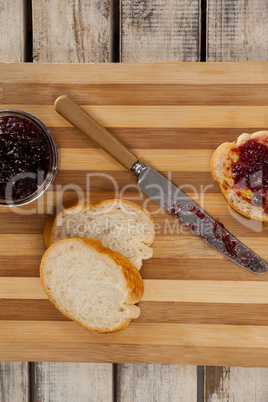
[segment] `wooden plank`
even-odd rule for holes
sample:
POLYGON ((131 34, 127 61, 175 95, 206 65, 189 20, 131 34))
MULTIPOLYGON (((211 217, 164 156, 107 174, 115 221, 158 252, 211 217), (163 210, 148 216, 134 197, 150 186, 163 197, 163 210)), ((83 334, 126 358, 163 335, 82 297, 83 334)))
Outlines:
MULTIPOLYGON (((68 191, 72 190, 76 192, 79 188, 83 191, 87 191, 98 192, 98 197, 104 190, 104 197, 107 191, 113 193, 113 197, 118 196, 123 197, 129 187, 124 187, 127 185, 132 185, 134 189, 137 183, 136 177, 131 172, 123 171, 113 171, 111 176, 111 171, 105 170, 101 172, 95 169, 89 172, 84 170, 78 171, 67 170, 62 172, 60 169, 54 183, 55 188, 61 192, 65 190, 68 191), (113 177, 118 184, 120 183, 120 187, 118 188, 113 180, 113 177), (73 187, 69 185, 73 183, 73 187), (90 187, 89 184, 89 178, 90 180, 90 187)), ((200 172, 196 171, 192 172, 183 172, 173 171, 175 172, 169 173, 174 183, 181 187, 183 191, 188 191, 197 193, 201 192, 220 194, 220 189, 216 182, 213 180, 210 172, 200 172)), ((143 204, 150 209, 150 205, 154 202, 149 203, 147 202, 143 204)), ((143 198, 133 198, 132 200, 135 202, 143 198)), ((143 194, 136 190, 136 196, 143 194)), ((61 196, 54 202, 61 202, 61 196)), ((163 174, 168 176, 168 172, 162 171, 163 174)))
MULTIPOLYGON (((250 272, 230 263, 227 259, 220 260, 211 258, 193 259, 187 256, 178 258, 171 257, 167 260, 166 258, 155 258, 151 261, 149 260, 145 261, 141 271, 142 277, 146 279, 161 279, 172 278, 175 280, 185 280, 189 279, 196 280, 237 281, 263 281, 265 277, 257 275, 253 276, 250 272)), ((0 271, 1 277, 39 277, 39 267, 41 255, 27 256, 27 259, 16 256, 1 256, 1 260, 0 271)))
MULTIPOLYGON (((198 85, 219 85, 219 89, 223 90, 226 85, 249 85, 248 100, 254 99, 254 85, 267 85, 268 75, 267 63, 254 62, 250 63, 243 62, 239 63, 184 63, 127 63, 71 64, 66 63, 58 64, 36 63, 24 64, 14 63, 0 65, 1 81, 4 85, 24 85, 24 92, 30 84, 34 89, 36 84, 43 84, 46 93, 50 93, 49 86, 54 85, 65 86, 73 88, 72 91, 79 85, 113 85, 111 84, 124 85, 131 84, 150 85, 154 92, 156 85, 198 85)), ((222 94, 219 90, 214 104, 221 102, 222 94)), ((26 104, 31 101, 27 97, 16 100, 26 104)), ((85 103, 85 97, 82 99, 84 104, 90 102, 88 95, 85 103)), ((76 94, 78 102, 80 100, 78 90, 76 94)), ((114 98, 117 98, 117 91, 114 91, 114 98)), ((38 104, 41 100, 40 98, 33 104, 38 104)), ((195 96, 195 92, 191 95, 195 96)))
POLYGON ((127 402, 138 402, 145 400, 149 402, 158 401, 163 401, 182 402, 189 401, 193 402, 197 401, 197 367, 195 366, 150 365, 144 364, 135 365, 125 364, 119 365, 118 380, 118 399, 127 402))
MULTIPOLYGON (((211 281, 196 281, 186 280, 182 281, 165 279, 166 280, 155 280, 145 279, 144 282, 145 289, 142 301, 147 302, 157 301, 160 302, 173 302, 213 303, 218 303, 259 304, 268 304, 268 286, 267 277, 262 281, 211 281)), ((36 300, 48 299, 38 278, 15 278, 2 277, 0 283, 0 297, 3 299, 38 299, 36 300)))
MULTIPOLYGON (((64 361, 84 361, 91 355, 82 356, 88 346, 91 350, 95 344, 96 352, 93 359, 100 353, 96 361, 101 361, 105 345, 111 347, 118 345, 121 346, 121 353, 120 362, 130 358, 133 363, 139 361, 140 356, 131 356, 131 352, 122 352, 123 345, 130 345, 132 351, 138 345, 151 346, 156 345, 167 350, 167 346, 186 346, 185 355, 187 360, 188 347, 193 345, 204 348, 203 352, 198 351, 197 360, 206 355, 206 350, 212 347, 222 349, 218 357, 220 362, 224 361, 224 348, 236 349, 240 348, 248 350, 248 354, 252 351, 256 352, 256 356, 261 356, 261 352, 266 351, 263 357, 263 364, 268 353, 267 326, 245 325, 205 324, 157 323, 144 323, 134 322, 123 331, 116 334, 109 334, 105 335, 89 332, 75 322, 69 321, 30 321, 2 320, 0 332, 2 338, 1 351, 4 357, 9 351, 4 346, 14 343, 20 342, 23 346, 22 350, 12 350, 12 358, 17 353, 18 357, 26 356, 27 350, 33 356, 42 356, 43 361, 54 353, 53 361, 58 360, 57 348, 61 347, 67 355, 62 357, 64 361), (35 340, 31 340, 32 331, 35 331, 35 340), (50 346, 44 350, 40 349, 46 344, 50 346), (63 335, 65 342, 61 343, 63 335), (79 337, 79 343, 77 343, 77 337, 79 337), (47 334, 51 331, 49 338, 47 334), (68 349, 73 344, 73 348, 68 349)), ((158 354, 155 359, 159 360, 166 358, 158 354)), ((109 355, 109 362, 115 356, 109 355)), ((247 360, 247 367, 251 362, 247 360)), ((191 355, 194 356, 194 347, 191 355)), ((238 351, 235 356, 240 356, 238 351)), ((176 360, 176 355, 172 361, 176 360)))
MULTIPOLYGON (((28 367, 28 363, 24 362, 0 362, 0 402, 29 402, 29 382, 28 367)), ((1 353, 0 356, 1 359, 1 353)))
POLYGON ((98 83, 97 85, 92 83, 70 84, 51 83, 48 88, 42 83, 31 84, 25 87, 24 83, 15 83, 4 82, 4 97, 2 103, 17 103, 22 105, 26 99, 29 104, 37 104, 42 96, 43 105, 52 105, 57 97, 64 93, 76 99, 79 104, 84 105, 148 105, 183 105, 181 106, 214 105, 216 100, 218 105, 234 105, 247 106, 249 103, 249 93, 250 91, 250 104, 253 106, 263 106, 267 105, 268 99, 268 86, 267 84, 220 84, 201 84, 195 85, 179 83, 167 84, 160 83, 153 88, 151 84, 136 84, 132 83, 120 84, 111 83, 107 84, 98 83), (219 89, 221 90, 221 98, 218 97, 219 89), (254 91, 251 90, 254 85, 254 91))
MULTIPOLYGON (((236 1, 222 0, 209 0, 207 11, 207 61, 219 62, 232 61, 267 61, 268 57, 268 47, 266 41, 262 39, 267 36, 268 28, 267 18, 268 16, 268 8, 266 0, 252 0, 248 1, 240 0, 236 1)), ((205 379, 205 393, 207 402, 226 401, 261 401, 267 399, 267 382, 268 370, 264 369, 254 368, 247 369, 236 367, 207 367, 205 379)), ((248 96, 244 97, 248 100, 248 96)))
POLYGON ((49 0, 45 2, 42 0, 33 0, 33 58, 35 62, 65 62, 69 63, 102 62, 112 61, 112 56, 113 36, 111 35, 112 29, 112 9, 110 0, 101 1, 97 0, 92 1, 68 0, 63 3, 59 1, 49 0))
MULTIPOLYGON (((268 106, 119 106, 91 106, 85 105, 84 109, 104 127, 110 127, 149 128, 185 128, 212 128, 216 129, 238 127, 242 129, 253 127, 260 129, 268 126, 268 106)), ((47 125, 53 127, 71 127, 69 123, 56 113, 52 105, 46 105, 40 108, 40 105, 33 105, 23 104, 23 110, 34 115, 44 122, 47 125)), ((20 109, 22 105, 16 104, 0 104, 1 109, 13 107, 13 108, 20 109)), ((162 141, 165 142, 165 137, 162 141)))
MULTIPOLYGON (((219 144, 225 141, 232 142, 243 132, 253 133, 261 129, 256 127, 240 128, 232 128, 232 130, 224 128, 216 130, 212 128, 142 128, 129 128, 109 127, 109 131, 124 143, 129 149, 137 149, 150 150, 153 152, 163 149, 162 139, 164 135, 169 140, 165 142, 165 149, 181 150, 190 150, 203 149, 214 151, 219 144), (187 135, 187 142, 184 141, 187 135), (198 141, 195 140, 198 135, 198 141)), ((50 127, 59 148, 66 150, 71 149, 82 149, 91 150, 100 148, 94 142, 89 140, 84 134, 71 127, 50 127)))
MULTIPOLYGON (((158 236, 154 243, 154 257, 159 258, 184 258, 199 259, 201 254, 203 258, 209 258, 211 257, 217 261, 227 258, 215 250, 207 245, 203 240, 190 234, 185 227, 186 234, 182 231, 179 236, 174 233, 172 235, 158 236), (193 248, 197 252, 194 254, 190 253, 193 248)), ((12 256, 39 256, 41 257, 45 250, 45 246, 42 234, 0 234, 0 252, 2 256, 9 256, 12 252, 12 256), (14 243, 18 245, 14 250, 14 243), (25 244, 19 243, 21 242, 25 242, 25 244)), ((254 238, 250 237, 239 237, 241 241, 250 248, 251 248, 264 259, 268 259, 267 236, 254 238)))
POLYGON ((36 385, 35 400, 38 402, 63 401, 67 402, 80 401, 98 401, 109 402, 113 400, 113 382, 111 365, 109 364, 69 363, 36 363, 36 385))
MULTIPOLYGON (((43 202, 36 200, 29 204, 24 205, 23 208, 16 208, 18 209, 0 207, 0 213, 9 218, 16 217, 19 219, 23 216, 27 216, 38 209, 39 215, 43 214, 43 218, 46 218, 48 214, 51 214, 55 207, 55 203, 64 202, 73 198, 74 198, 74 193, 70 191, 63 192, 50 190, 44 196, 43 202), (21 214, 18 213, 20 210, 21 214)), ((200 206, 208 211, 217 215, 229 217, 229 209, 227 204, 220 194, 212 193, 184 192, 200 206)), ((135 202, 141 206, 146 198, 146 196, 142 194, 138 195, 134 188, 133 191, 124 191, 123 195, 127 198, 132 200, 136 195, 135 202)), ((151 203, 150 208, 150 213, 159 219, 167 218, 174 222, 167 214, 159 210, 159 205, 151 203)), ((112 191, 105 191, 102 195, 106 198, 112 198, 114 194, 112 191)), ((91 191, 91 200, 97 200, 100 193, 91 191)), ((39 233, 42 231, 38 230, 37 232, 31 232, 34 233, 39 233)), ((4 216, 0 216, 1 219, 4 216)), ((7 231, 3 233, 8 233, 7 231)))
MULTIPOLYGON (((164 149, 160 150, 154 150, 132 149, 133 152, 141 161, 153 164, 156 160, 158 169, 164 171, 174 170, 185 171, 210 171, 210 160, 214 150, 184 150, 183 155, 180 149, 176 150, 164 149), (194 165, 192 162, 193 159, 197 161, 194 165)), ((61 170, 69 170, 71 165, 73 170, 93 170, 96 165, 100 165, 100 171, 108 169, 112 171, 122 170, 122 167, 112 158, 108 158, 106 152, 99 149, 64 149, 61 149, 61 170)))
MULTIPOLYGON (((20 223, 20 219, 23 219, 34 213, 38 212, 39 216, 34 218, 34 222, 41 220, 42 226, 48 214, 52 213, 57 209, 60 212, 61 204, 68 200, 74 199, 78 195, 73 191, 53 191, 53 189, 49 189, 42 201, 35 200, 30 205, 28 204, 20 208, 13 209, 0 207, 0 222, 5 226, 5 217, 9 219, 9 224, 12 225, 16 221, 18 225, 18 233, 20 233, 19 227, 20 223)), ((186 194, 209 213, 213 214, 221 220, 224 219, 226 225, 234 231, 235 229, 232 217, 228 206, 220 194, 207 192, 201 193, 199 192, 185 191, 186 194)), ((151 203, 148 207, 152 216, 160 220, 160 226, 164 226, 166 219, 171 223, 180 224, 161 209, 155 203, 151 203)), ((121 198, 130 199, 134 201, 141 206, 149 199, 143 193, 139 194, 134 187, 132 191, 121 191, 121 198)), ((254 232, 256 236, 266 236, 266 231, 262 231, 262 226, 258 227, 259 222, 255 221, 248 225, 248 230, 254 232)), ((33 227, 28 228, 20 232, 27 234, 42 233, 43 226, 39 227, 34 224, 33 227)), ((103 197, 108 198, 115 196, 115 192, 111 190, 103 192, 103 197)), ((91 191, 90 200, 98 200, 99 193, 91 191)), ((236 227, 236 233, 243 237, 246 233, 241 231, 241 227, 236 227)), ((17 233, 15 232, 6 230, 1 232, 2 228, 0 226, 0 233, 17 233)), ((157 231, 158 236, 163 234, 158 226, 157 231)), ((185 234, 189 233, 185 231, 185 234)))
MULTIPOLYGON (((141 271, 142 277, 146 279, 161 279, 172 278, 175 280, 185 280, 190 279, 194 280, 235 281, 262 281, 267 280, 263 276, 255 275, 232 264, 226 259, 222 260, 211 258, 194 259, 188 256, 177 258, 171 257, 167 260, 166 258, 155 258, 151 261, 149 260, 145 261, 141 271)), ((16 256, 1 256, 1 260, 0 273, 2 277, 39 277, 39 267, 41 255, 27 256, 27 259, 16 256)))
POLYGON ((268 398, 268 370, 265 368, 253 368, 231 367, 210 367, 206 367, 205 377, 206 391, 205 400, 208 402, 221 402, 225 401, 232 402, 243 402, 248 401, 253 402, 266 401, 268 398))
POLYGON ((161 0, 152 0, 144 2, 128 0, 121 0, 121 62, 150 62, 159 61, 163 62, 174 61, 199 61, 199 1, 184 0, 179 2, 175 0, 163 3, 161 0))
MULTIPOLYGON (((0 216, 0 235, 9 234, 20 235, 42 234, 47 216, 47 214, 51 214, 54 208, 49 206, 49 201, 45 203, 46 199, 31 208, 17 208, 15 213, 3 212, 0 216), (27 226, 30 214, 39 214, 34 218, 31 227, 27 226)), ((252 236, 267 239, 267 232, 263 227, 262 223, 257 221, 248 223, 246 219, 240 218, 237 214, 232 212, 225 204, 220 212, 221 202, 214 209, 214 200, 210 201, 208 197, 204 197, 200 194, 193 194, 196 203, 202 206, 208 213, 210 212, 217 219, 235 236, 243 240, 246 228, 248 237, 252 236)), ((165 236, 175 235, 175 234, 187 236, 191 237, 191 234, 185 227, 172 217, 160 210, 155 210, 153 203, 149 209, 157 223, 156 227, 157 231, 157 236, 161 239, 165 236)), ((135 193, 128 195, 122 192, 121 197, 132 200, 141 206, 146 205, 148 199, 135 193)), ((116 197, 120 196, 120 192, 114 192, 110 191, 108 198, 116 197)), ((157 264, 161 264, 168 267, 170 263, 163 261, 157 261, 157 264)), ((154 257, 158 260, 165 257, 155 253, 154 257)), ((68 199, 76 199, 77 193, 74 192, 68 199)), ((62 201, 59 196, 58 201, 58 210, 59 212, 62 201)), ((99 199, 99 195, 96 197, 91 197, 90 200, 99 199)), ((145 269, 151 262, 145 261, 145 269)), ((0 267, 1 272, 8 267, 0 267)), ((217 253, 214 258, 218 260, 217 253)), ((221 194, 215 194, 217 197, 221 194)), ((0 261, 2 258, 6 258, 2 255, 0 261)), ((81 195, 83 193, 81 188, 81 195)), ((217 199, 215 196, 215 203, 217 199)))
POLYGON ((267 327, 252 325, 193 324, 149 323, 133 323, 120 333, 104 335, 88 332, 76 323, 65 321, 22 321, 2 320, 0 328, 1 341, 0 348, 1 359, 17 360, 15 359, 26 360, 30 358, 35 361, 57 361, 96 362, 142 363, 147 363, 149 357, 151 363, 178 363, 178 358, 181 364, 203 364, 209 361, 211 365, 220 365, 251 366, 253 361, 259 367, 266 367, 268 355, 267 327))
MULTIPOLYGON (((254 325, 257 319, 260 326, 268 326, 268 304, 264 305, 260 304, 250 304, 252 305, 233 303, 204 303, 200 306, 194 302, 159 302, 158 301, 146 302, 143 301, 139 303, 142 313, 137 322, 142 323, 163 323, 167 322, 174 323, 188 324, 192 323, 197 324, 215 324, 220 322, 227 325, 254 325)), ((0 313, 0 320, 7 320, 38 321, 42 320, 49 321, 70 321, 67 317, 60 313, 49 300, 17 299, 2 299, 0 303, 1 308, 0 313)))
POLYGON ((0 62, 20 62, 24 61, 25 57, 25 34, 26 25, 24 15, 24 11, 25 2, 18 0, 14 0, 10 1, 2 1, 0 9, 0 36, 2 39, 0 43, 0 62))
MULTIPOLYGON (((33 58, 35 62, 63 62, 68 63, 105 62, 112 61, 113 55, 112 15, 113 9, 111 0, 89 0, 82 2, 78 0, 69 0, 64 2, 49 0, 44 3, 42 0, 32 0, 33 12, 33 58)), ((35 392, 39 401, 61 400, 70 401, 77 400, 95 400, 112 401, 112 364, 87 364, 37 363, 36 368, 37 379, 35 392)))
MULTIPOLYGON (((146 279, 161 279, 172 278, 175 280, 185 280, 190 279, 194 280, 235 281, 265 281, 266 276, 256 275, 253 276, 250 272, 230 263, 227 259, 219 260, 211 258, 193 259, 185 256, 185 257, 176 258, 172 257, 167 260, 166 258, 161 258, 145 261, 141 271, 142 277, 146 279)), ((1 266, 0 273, 2 277, 39 277, 40 254, 36 256, 28 256, 22 260, 21 256, 11 256, 1 257, 1 266)))
MULTIPOLYGON (((2 39, 0 43, 0 62, 24 62, 26 55, 26 37, 25 2, 20 0, 14 0, 10 1, 2 1, 0 8, 0 36, 2 39)), ((28 362, 0 362, 0 402, 28 402, 29 400, 28 362)), ((2 87, 0 84, 0 100, 2 95, 2 87)))
POLYGON ((241 0, 234 1, 226 0, 208 0, 207 30, 207 61, 221 61, 225 62, 250 61, 267 61, 268 57, 268 48, 266 40, 263 39, 267 37, 268 29, 268 6, 266 0, 251 0, 247 1, 241 0))

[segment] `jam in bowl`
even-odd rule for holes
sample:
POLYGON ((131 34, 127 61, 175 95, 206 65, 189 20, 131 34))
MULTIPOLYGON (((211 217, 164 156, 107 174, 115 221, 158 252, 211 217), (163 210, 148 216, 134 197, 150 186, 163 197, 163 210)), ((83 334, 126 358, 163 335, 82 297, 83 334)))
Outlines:
POLYGON ((35 117, 25 112, 14 110, 4 110, 0 112, 0 205, 15 206, 26 204, 36 199, 44 193, 53 181, 56 175, 58 168, 58 152, 56 144, 50 132, 44 124, 35 117))

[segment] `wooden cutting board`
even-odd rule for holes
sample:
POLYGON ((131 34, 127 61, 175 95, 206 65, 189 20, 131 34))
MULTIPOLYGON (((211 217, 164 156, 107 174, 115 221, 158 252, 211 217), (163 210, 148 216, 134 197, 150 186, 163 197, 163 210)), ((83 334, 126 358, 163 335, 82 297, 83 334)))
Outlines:
POLYGON ((268 366, 268 275, 258 276, 236 266, 189 232, 137 191, 135 177, 124 169, 89 140, 60 117, 53 109, 53 102, 60 94, 67 94, 79 103, 126 145, 135 151, 142 161, 149 163, 169 177, 214 217, 220 219, 227 229, 264 258, 268 259, 268 234, 259 223, 246 220, 229 209, 209 171, 210 159, 214 149, 222 142, 234 140, 239 134, 268 128, 268 63, 216 63, 212 64, 179 63, 175 64, 68 64, 0 64, 0 109, 14 108, 34 114, 50 128, 60 149, 61 165, 54 185, 39 201, 16 210, 1 207, 0 212, 0 360, 121 362, 142 363, 170 363, 212 365, 268 366), (45 250, 42 233, 46 217, 62 199, 72 198, 76 190, 90 195, 90 199, 103 199, 116 196, 132 200, 145 207, 152 213, 156 223, 156 239, 154 243, 154 257, 144 263, 141 273, 145 281, 145 293, 141 304, 141 317, 133 322, 121 333, 106 335, 93 334, 63 316, 45 297, 39 279, 39 262, 45 250))

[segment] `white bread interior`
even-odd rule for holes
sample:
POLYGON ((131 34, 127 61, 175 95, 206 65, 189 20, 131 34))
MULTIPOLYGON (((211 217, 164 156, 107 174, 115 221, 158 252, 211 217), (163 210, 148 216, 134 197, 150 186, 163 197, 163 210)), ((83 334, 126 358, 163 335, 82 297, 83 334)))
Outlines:
POLYGON ((127 258, 103 246, 97 239, 79 239, 75 238, 59 241, 48 248, 41 261, 40 274, 42 285, 48 297, 59 310, 68 317, 78 322, 87 329, 98 332, 105 333, 118 331, 124 329, 129 323, 132 318, 137 318, 140 313, 140 308, 134 304, 140 300, 143 294, 144 288, 142 279, 138 271, 127 258))
POLYGON ((148 259, 152 257, 153 251, 150 246, 153 242, 155 237, 154 222, 150 214, 138 205, 129 201, 117 199, 112 199, 86 204, 76 204, 64 210, 52 219, 48 219, 45 229, 45 240, 47 247, 52 244, 62 239, 70 237, 84 237, 95 238, 101 241, 103 245, 126 256, 134 265, 137 269, 141 268, 143 259, 148 259))

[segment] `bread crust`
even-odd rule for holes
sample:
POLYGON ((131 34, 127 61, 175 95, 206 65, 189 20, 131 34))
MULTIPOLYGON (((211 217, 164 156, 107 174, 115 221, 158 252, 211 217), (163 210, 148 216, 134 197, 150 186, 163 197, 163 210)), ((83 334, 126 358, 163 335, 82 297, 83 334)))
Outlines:
MULTIPOLYGON (((247 218, 257 220, 257 221, 268 222, 268 215, 263 211, 262 207, 254 206, 241 198, 237 195, 235 191, 228 187, 223 177, 223 165, 229 152, 231 148, 235 143, 224 142, 215 151, 212 156, 210 166, 212 175, 214 179, 219 185, 220 189, 228 204, 237 212, 247 218)), ((268 136, 268 131, 260 131, 252 134, 248 139, 252 138, 260 137, 263 135, 268 136)))
POLYGON ((213 178, 219 183, 222 183, 222 179, 221 175, 222 171, 221 172, 217 171, 214 166, 215 166, 216 161, 223 164, 224 160, 227 156, 228 153, 231 147, 232 143, 226 142, 224 143, 223 143, 219 146, 217 148, 214 152, 212 156, 210 166, 213 178))
MULTIPOLYGON (((143 245, 147 247, 145 254, 137 254, 137 259, 131 257, 127 254, 131 261, 139 270, 142 265, 142 260, 150 258, 152 253, 151 244, 153 243, 155 235, 154 228, 154 221, 149 212, 140 206, 130 201, 114 198, 101 201, 95 201, 89 202, 75 198, 64 203, 61 212, 48 217, 45 223, 44 232, 44 236, 45 244, 47 248, 60 237, 55 234, 58 229, 57 225, 59 224, 62 216, 65 217, 69 214, 76 214, 78 219, 80 214, 87 210, 93 209, 96 213, 98 209, 107 210, 108 211, 111 205, 119 206, 123 210, 126 205, 135 215, 141 212, 142 221, 151 228, 150 229, 149 235, 142 241, 143 245)), ((120 247, 116 247, 116 251, 121 252, 120 247)), ((90 237, 94 237, 93 232, 90 237)), ((80 237, 78 233, 76 237, 80 237)), ((109 243, 105 245, 109 247, 109 243)), ((134 248, 132 252, 135 252, 134 248)))
POLYGON ((55 213, 47 218, 44 229, 44 236, 45 244, 47 248, 52 244, 52 239, 54 235, 56 229, 55 222, 57 217, 64 211, 68 209, 69 210, 75 209, 79 204, 82 209, 82 210, 94 207, 95 208, 100 208, 104 205, 113 202, 118 202, 132 206, 146 214, 154 227, 154 221, 152 217, 149 212, 140 206, 128 200, 116 199, 109 199, 98 201, 84 202, 80 205, 79 200, 76 198, 68 201, 64 203, 64 209, 58 214, 55 213))
POLYGON ((40 278, 42 286, 48 298, 60 312, 70 319, 78 323, 88 330, 104 334, 117 332, 123 330, 130 322, 132 318, 123 319, 120 325, 112 330, 106 329, 108 328, 98 329, 89 327, 83 324, 73 316, 65 312, 58 304, 51 294, 45 283, 43 272, 43 268, 49 253, 51 249, 57 246, 57 244, 75 240, 81 242, 87 246, 93 248, 99 252, 111 258, 122 272, 127 282, 127 289, 129 289, 129 295, 127 301, 128 304, 134 304, 141 300, 144 292, 144 284, 140 274, 136 267, 125 257, 121 254, 106 247, 98 240, 90 238, 68 238, 59 241, 51 245, 43 255, 40 266, 40 278))
MULTIPOLYGON (((51 243, 52 235, 52 231, 57 214, 55 211, 53 214, 48 216, 45 223, 44 230, 44 239, 46 247, 46 248, 50 247, 51 243)), ((61 212, 66 209, 72 208, 77 206, 79 202, 78 198, 73 198, 75 199, 68 200, 63 202, 63 208, 61 212)), ((93 206, 95 201, 92 201, 91 205, 93 206)), ((84 201, 82 206, 86 207, 84 201)))

